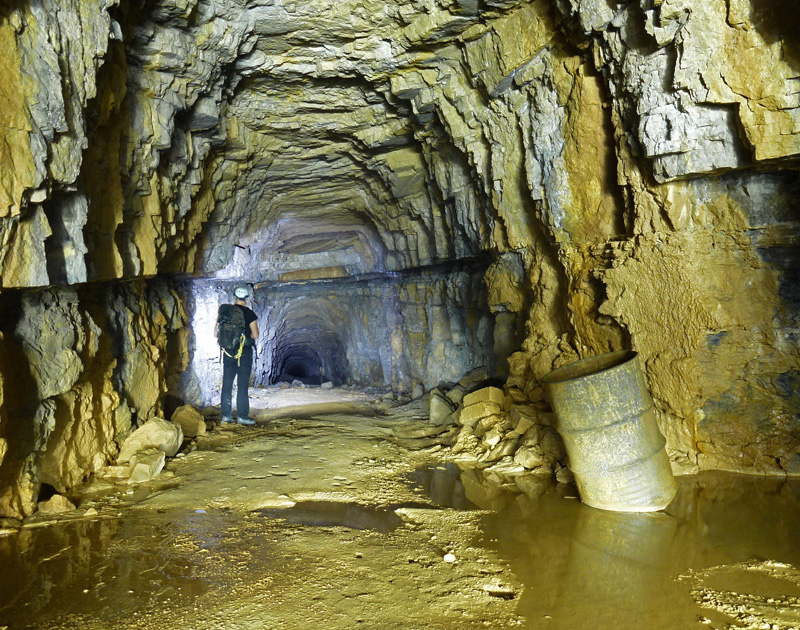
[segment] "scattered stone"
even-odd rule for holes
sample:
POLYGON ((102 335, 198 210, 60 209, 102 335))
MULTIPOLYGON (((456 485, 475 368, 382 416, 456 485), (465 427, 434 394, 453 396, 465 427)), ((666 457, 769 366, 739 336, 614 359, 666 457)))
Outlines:
POLYGON ((456 558, 454 554, 450 553, 446 553, 443 558, 444 562, 448 563, 452 563, 456 562, 456 558))
POLYGON ((478 438, 468 431, 461 431, 451 451, 453 454, 470 453, 475 453, 479 448, 480 443, 478 438))
POLYGON ((460 385, 456 385, 447 391, 446 395, 449 400, 453 402, 454 405, 459 405, 462 401, 465 396, 467 389, 460 385))
POLYGON ((296 388, 303 388, 306 386, 305 385, 302 381, 298 379, 294 379, 291 383, 291 387, 296 388))
POLYGON ((521 407, 514 405, 509 412, 509 418, 515 431, 520 435, 524 435, 535 423, 535 418, 534 418, 523 411, 521 407))
POLYGON ((487 432, 483 437, 481 442, 484 446, 492 448, 498 444, 502 440, 503 434, 497 427, 493 427, 492 429, 487 432))
MULTIPOLYGON (((496 427, 504 424, 504 417, 499 415, 488 415, 490 416, 481 417, 479 421, 473 426, 473 433, 479 438, 484 436, 487 432, 496 427)), ((500 426, 498 430, 502 430, 505 427, 500 426)))
POLYGON ((438 388, 431 391, 430 397, 428 402, 429 410, 429 419, 432 424, 437 425, 442 425, 453 419, 453 414, 455 406, 438 388))
POLYGON ((196 408, 191 405, 184 405, 175 410, 170 421, 181 426, 184 437, 195 437, 206 434, 206 425, 204 417, 196 408))
POLYGON ((492 596, 504 599, 514 599, 516 596, 514 589, 498 584, 487 584, 482 587, 483 591, 492 596))
POLYGON ((529 446, 525 445, 518 448, 513 458, 514 462, 515 462, 526 469, 533 470, 545 466, 545 457, 542 448, 538 444, 529 446))
POLYGON ((563 467, 556 472, 556 478, 559 483, 574 483, 574 476, 572 472, 567 467, 563 467))
POLYGON ((132 467, 129 463, 125 465, 108 465, 98 472, 98 476, 105 478, 123 479, 127 479, 130 475, 132 471, 132 467))
POLYGON ((425 391, 424 387, 421 383, 417 383, 412 390, 411 395, 412 400, 416 400, 420 398, 424 395, 425 391))
POLYGON ((484 462, 488 462, 497 461, 507 456, 511 456, 515 451, 517 447, 517 441, 512 439, 513 440, 503 440, 492 448, 479 457, 479 461, 484 462))
POLYGON ((525 468, 519 464, 515 462, 511 456, 507 455, 495 464, 483 471, 486 473, 494 473, 508 477, 512 477, 523 474, 526 472, 525 468))
POLYGON ((39 512, 46 514, 55 514, 73 511, 77 508, 69 499, 62 495, 56 494, 47 501, 39 502, 38 507, 39 512))
POLYGON ((96 516, 99 514, 98 510, 93 507, 90 507, 85 511, 83 516, 86 517, 91 517, 96 516))
POLYGON ((484 401, 466 407, 462 407, 459 417, 459 423, 463 425, 474 425, 475 421, 488 416, 495 415, 500 415, 504 413, 501 406, 494 402, 484 401))
POLYGON ((505 403, 505 395, 503 391, 496 387, 486 387, 474 391, 464 396, 462 406, 467 407, 482 402, 492 402, 496 403, 502 407, 505 403))
POLYGON ((166 455, 164 451, 157 449, 152 449, 145 451, 136 453, 131 460, 133 464, 132 471, 128 481, 130 483, 142 483, 149 481, 158 476, 165 464, 166 455))
POLYGON ((333 389, 334 386, 332 381, 328 381, 321 384, 321 388, 327 390, 333 389))
POLYGON ((135 453, 149 449, 156 448, 171 457, 176 454, 183 441, 183 433, 180 426, 158 418, 150 420, 133 432, 124 443, 118 457, 119 462, 128 462, 135 453))
POLYGON ((221 414, 221 410, 219 406, 207 406, 202 409, 201 414, 204 418, 219 416, 221 414))

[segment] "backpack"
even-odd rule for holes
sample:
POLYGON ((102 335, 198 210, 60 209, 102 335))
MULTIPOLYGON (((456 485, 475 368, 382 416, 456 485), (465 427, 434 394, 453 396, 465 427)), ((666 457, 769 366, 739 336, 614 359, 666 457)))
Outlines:
POLYGON ((246 339, 246 327, 244 313, 242 309, 235 305, 231 304, 224 304, 219 306, 217 321, 218 325, 217 330, 217 340, 223 352, 227 355, 233 358, 240 359, 246 339))

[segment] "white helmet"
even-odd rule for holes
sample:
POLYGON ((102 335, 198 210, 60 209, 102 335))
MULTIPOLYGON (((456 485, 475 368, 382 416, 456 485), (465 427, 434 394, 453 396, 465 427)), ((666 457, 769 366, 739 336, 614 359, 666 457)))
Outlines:
POLYGON ((234 296, 239 299, 246 299, 250 296, 250 292, 249 287, 243 285, 235 288, 234 292, 234 296))

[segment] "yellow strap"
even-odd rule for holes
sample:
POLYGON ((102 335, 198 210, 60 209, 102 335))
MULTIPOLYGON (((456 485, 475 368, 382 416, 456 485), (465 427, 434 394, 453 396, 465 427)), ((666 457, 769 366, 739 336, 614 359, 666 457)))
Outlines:
POLYGON ((224 354, 228 356, 237 360, 237 365, 240 365, 240 359, 243 352, 243 349, 245 345, 245 336, 243 333, 240 338, 240 344, 237 353, 234 355, 230 354, 223 348, 224 354))

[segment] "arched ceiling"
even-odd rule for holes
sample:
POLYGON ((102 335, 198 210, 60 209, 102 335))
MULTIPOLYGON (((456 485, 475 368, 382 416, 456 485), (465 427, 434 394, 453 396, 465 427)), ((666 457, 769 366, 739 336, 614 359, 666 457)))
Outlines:
POLYGON ((174 273, 229 278, 244 272, 240 251, 259 254, 246 279, 257 282, 297 273, 393 271, 473 257, 488 252, 584 245, 636 232, 649 220, 637 218, 641 208, 664 214, 657 197, 650 203, 641 188, 766 165, 800 154, 796 29, 783 41, 773 33, 794 11, 786 2, 648 2, 609 3, 604 0, 455 0, 308 2, 266 0, 8 0, 0 11, 0 33, 7 59, 1 88, 0 157, 13 167, 0 178, 0 218, 5 222, 0 251, 3 287, 43 286, 174 273), (297 240, 310 224, 318 235, 297 240), (631 162, 645 174, 634 177, 631 162))
MULTIPOLYGON (((166 153, 185 143, 177 158, 197 157, 198 169, 205 170, 211 203, 209 220, 197 228, 203 273, 225 278, 244 276, 253 281, 275 280, 306 270, 308 276, 393 270, 455 259, 487 248, 487 230, 450 229, 447 204, 430 159, 432 137, 449 144, 438 120, 417 110, 406 94, 398 97, 409 77, 423 73, 426 80, 435 81, 442 61, 435 51, 449 46, 458 34, 497 13, 497 6, 479 12, 476 3, 380 2, 296 3, 279 1, 199 0, 184 2, 148 2, 120 6, 119 17, 127 26, 128 91, 160 97, 152 141, 133 148, 134 152, 149 150, 163 172, 166 153)), ((473 215, 458 223, 481 225, 480 202, 467 209, 473 215)), ((192 167, 172 179, 178 189, 188 185, 192 167)), ((196 243, 179 237, 175 252, 181 253, 196 243)))

